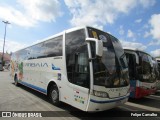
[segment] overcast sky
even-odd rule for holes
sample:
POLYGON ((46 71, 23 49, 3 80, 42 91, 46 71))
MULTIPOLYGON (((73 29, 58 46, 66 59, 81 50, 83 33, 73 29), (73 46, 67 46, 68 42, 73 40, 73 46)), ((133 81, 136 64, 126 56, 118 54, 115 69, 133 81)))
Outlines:
MULTIPOLYGON (((135 47, 143 50, 155 56, 160 56, 160 0, 0 0, 0 20, 8 20, 11 24, 7 26, 7 30, 6 43, 5 51, 12 52, 37 42, 38 41, 62 31, 74 27, 84 25, 89 25, 103 30, 110 33, 116 37, 120 40, 123 46, 135 47)), ((0 21, 0 51, 2 51, 4 32, 4 23, 0 21)))

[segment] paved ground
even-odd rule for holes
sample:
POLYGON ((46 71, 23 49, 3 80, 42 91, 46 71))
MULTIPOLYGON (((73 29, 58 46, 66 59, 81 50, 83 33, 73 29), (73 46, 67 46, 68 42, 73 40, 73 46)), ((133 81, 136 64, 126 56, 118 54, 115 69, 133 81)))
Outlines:
MULTIPOLYGON (((47 114, 50 114, 48 115, 54 114, 55 118, 46 117, 38 118, 38 120, 48 119, 61 120, 68 120, 87 119, 92 119, 94 118, 99 119, 98 116, 102 119, 107 119, 107 114, 114 114, 112 115, 119 114, 124 114, 125 112, 130 111, 135 112, 144 110, 143 111, 145 112, 154 110, 155 111, 159 111, 160 113, 160 101, 158 97, 154 97, 150 96, 150 98, 145 98, 139 101, 131 100, 126 104, 122 106, 120 106, 111 110, 106 111, 98 113, 86 113, 79 110, 66 104, 62 104, 59 108, 51 104, 46 96, 30 89, 24 86, 16 87, 13 82, 13 80, 11 80, 9 76, 9 72, 5 71, 4 72, 0 72, 0 111, 20 111, 18 112, 26 111, 30 111, 28 112, 35 111, 55 111, 47 114)), ((128 118, 133 120, 138 119, 142 119, 140 120, 147 119, 156 119, 158 120, 159 118, 152 117, 152 118, 147 117, 143 118, 132 117, 128 118)), ((116 119, 128 119, 126 118, 119 117, 114 118, 112 116, 111 120, 116 119)), ((8 118, 7 119, 16 120, 21 119, 19 118, 8 118)), ((3 118, 0 118, 0 120, 6 119, 7 118, 3 118)), ((35 118, 26 118, 29 119, 37 119, 35 118)))

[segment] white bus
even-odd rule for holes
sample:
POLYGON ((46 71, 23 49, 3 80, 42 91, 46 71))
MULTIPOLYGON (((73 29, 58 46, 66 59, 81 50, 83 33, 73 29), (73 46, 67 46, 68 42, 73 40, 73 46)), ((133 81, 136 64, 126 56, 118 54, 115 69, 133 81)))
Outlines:
POLYGON ((156 92, 156 78, 157 80, 156 72, 155 70, 153 61, 151 56, 147 53, 141 50, 133 48, 124 47, 125 54, 127 59, 129 70, 130 84, 131 88, 130 95, 131 98, 141 98, 148 95, 153 94, 156 92))
POLYGON ((124 51, 118 39, 107 33, 97 29, 90 27, 82 27, 74 28, 64 31, 45 40, 44 41, 18 51, 12 54, 11 68, 11 75, 15 82, 15 85, 21 84, 25 86, 29 87, 42 93, 49 96, 54 105, 58 105, 60 102, 64 102, 84 111, 101 111, 113 108, 124 103, 128 100, 130 87, 129 83, 128 70, 126 58, 124 54, 124 51))

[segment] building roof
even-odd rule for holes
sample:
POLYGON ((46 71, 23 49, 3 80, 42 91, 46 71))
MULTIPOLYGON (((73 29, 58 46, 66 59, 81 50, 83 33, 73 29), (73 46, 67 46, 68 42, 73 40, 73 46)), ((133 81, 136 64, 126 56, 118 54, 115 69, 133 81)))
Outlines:
MULTIPOLYGON (((11 57, 10 54, 6 53, 4 53, 4 57, 4 61, 10 61, 11 57)), ((0 53, 0 59, 2 59, 2 55, 3 53, 1 51, 0 53)))

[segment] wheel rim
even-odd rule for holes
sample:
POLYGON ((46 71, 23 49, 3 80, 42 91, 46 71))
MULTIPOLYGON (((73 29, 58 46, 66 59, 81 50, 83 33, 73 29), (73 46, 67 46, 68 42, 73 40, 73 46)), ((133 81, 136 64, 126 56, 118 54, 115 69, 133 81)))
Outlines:
POLYGON ((53 90, 51 96, 52 96, 52 100, 55 101, 57 99, 58 95, 57 91, 55 90, 53 90))

